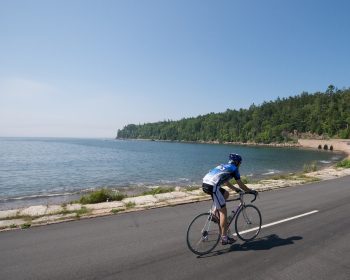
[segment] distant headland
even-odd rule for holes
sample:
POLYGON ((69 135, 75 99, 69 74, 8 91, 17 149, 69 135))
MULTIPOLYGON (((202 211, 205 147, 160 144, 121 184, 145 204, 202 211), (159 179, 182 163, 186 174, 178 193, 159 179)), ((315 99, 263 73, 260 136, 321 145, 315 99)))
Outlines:
POLYGON ((325 92, 318 92, 311 94, 304 92, 299 95, 282 99, 278 98, 274 101, 265 102, 258 106, 253 104, 247 109, 232 110, 228 109, 222 113, 211 113, 190 118, 186 118, 175 121, 170 120, 152 123, 138 124, 129 124, 117 132, 117 139, 139 139, 218 143, 260 144, 275 145, 298 145, 298 139, 308 139, 323 140, 332 138, 345 139, 350 139, 350 112, 349 108, 350 100, 350 88, 338 89, 331 84, 325 92))

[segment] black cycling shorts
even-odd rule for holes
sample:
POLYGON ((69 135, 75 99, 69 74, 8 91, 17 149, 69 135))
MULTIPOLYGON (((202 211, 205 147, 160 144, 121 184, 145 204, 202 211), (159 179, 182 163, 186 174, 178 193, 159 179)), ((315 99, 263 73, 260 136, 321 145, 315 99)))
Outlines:
POLYGON ((212 199, 214 202, 217 209, 220 209, 226 206, 226 202, 224 196, 226 190, 222 188, 219 186, 214 186, 204 183, 203 182, 202 189, 203 191, 208 194, 211 195, 212 199))

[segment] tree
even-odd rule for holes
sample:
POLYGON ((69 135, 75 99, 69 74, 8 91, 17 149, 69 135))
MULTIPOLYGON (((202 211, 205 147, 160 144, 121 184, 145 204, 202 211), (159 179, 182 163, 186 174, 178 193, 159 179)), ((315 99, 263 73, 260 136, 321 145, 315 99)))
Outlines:
POLYGON ((281 142, 290 140, 289 134, 292 134, 295 130, 299 133, 315 133, 320 135, 325 134, 331 136, 338 136, 344 138, 349 138, 350 116, 350 89, 336 90, 334 86, 330 84, 325 93, 319 92, 312 94, 305 92, 297 96, 282 99, 278 98, 276 101, 264 102, 261 106, 251 105, 248 109, 232 110, 228 109, 222 113, 211 113, 177 121, 168 121, 135 125, 135 124, 126 125, 123 129, 117 131, 117 137, 122 138, 140 138, 170 140, 235 142, 239 141, 244 142, 248 141, 269 143, 270 142, 281 142))

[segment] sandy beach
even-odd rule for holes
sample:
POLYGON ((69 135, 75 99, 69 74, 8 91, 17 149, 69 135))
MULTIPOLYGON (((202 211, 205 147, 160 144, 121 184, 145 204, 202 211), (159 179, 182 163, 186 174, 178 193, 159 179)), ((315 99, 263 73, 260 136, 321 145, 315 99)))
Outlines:
MULTIPOLYGON (((20 228, 24 229, 33 226, 38 226, 67 221, 71 221, 84 218, 89 218, 106 215, 111 215, 124 212, 139 211, 153 208, 162 207, 194 202, 198 201, 209 200, 209 196, 202 192, 200 186, 187 188, 177 187, 171 192, 152 195, 147 195, 123 198, 123 200, 84 205, 76 203, 56 205, 35 205, 27 207, 15 209, 0 211, 0 231, 19 229, 20 228)), ((296 174, 285 176, 277 176, 270 179, 262 180, 257 183, 247 184, 247 186, 260 192, 287 187, 291 187, 313 182, 324 180, 329 180, 350 175, 350 168, 338 168, 334 166, 308 173, 296 174)), ((333 139, 329 140, 317 140, 299 139, 299 147, 317 149, 326 145, 328 148, 332 146, 334 151, 345 152, 350 159, 350 140, 333 139)), ((230 195, 235 195, 232 191, 230 195)))
POLYGON ((320 140, 299 139, 298 142, 301 147, 306 148, 318 149, 319 145, 323 149, 326 145, 329 150, 331 146, 332 147, 334 151, 338 151, 345 152, 348 156, 349 159, 350 157, 350 140, 346 139, 340 139, 320 140))

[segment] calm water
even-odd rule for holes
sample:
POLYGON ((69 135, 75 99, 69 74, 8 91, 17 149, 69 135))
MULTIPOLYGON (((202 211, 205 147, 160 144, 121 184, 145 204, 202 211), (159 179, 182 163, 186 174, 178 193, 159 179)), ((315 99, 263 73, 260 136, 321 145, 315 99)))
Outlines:
POLYGON ((25 138, 0 138, 0 209, 8 208, 11 203, 24 204, 28 201, 33 205, 33 200, 51 199, 97 187, 106 187, 119 188, 123 187, 138 188, 145 186, 167 185, 186 186, 200 183, 203 176, 209 169, 222 162, 227 162, 228 153, 233 152, 241 154, 244 160, 240 170, 242 175, 257 177, 267 176, 276 173, 284 173, 302 170, 304 164, 316 161, 321 165, 330 164, 340 159, 341 155, 330 152, 325 152, 286 148, 246 147, 242 146, 178 143, 163 142, 86 139, 25 138))

